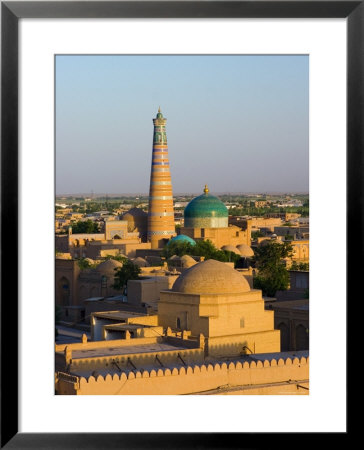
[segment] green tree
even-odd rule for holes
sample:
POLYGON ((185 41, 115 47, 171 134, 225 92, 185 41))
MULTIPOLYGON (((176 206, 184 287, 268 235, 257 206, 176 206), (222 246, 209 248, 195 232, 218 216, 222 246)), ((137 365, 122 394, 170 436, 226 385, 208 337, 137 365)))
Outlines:
POLYGON ((181 256, 185 255, 205 257, 205 260, 214 259, 219 261, 226 262, 230 261, 235 263, 242 257, 232 252, 223 251, 216 248, 213 243, 209 240, 204 241, 200 240, 196 242, 196 245, 192 245, 187 242, 177 242, 179 241, 171 242, 169 245, 165 246, 162 252, 162 256, 168 259, 169 258, 174 255, 181 256))
POLYGON ((225 252, 221 250, 218 250, 210 240, 205 241, 201 240, 197 241, 195 246, 192 246, 192 251, 191 256, 203 256, 206 260, 213 259, 224 262, 229 261, 229 256, 227 255, 231 252, 225 252))
POLYGON ((79 221, 72 225, 72 233, 75 234, 86 234, 97 233, 99 232, 99 228, 97 223, 96 223, 91 220, 86 220, 88 221, 79 221))
POLYGON ((187 242, 176 241, 172 241, 167 245, 163 248, 161 255, 167 259, 174 255, 181 256, 188 254, 188 255, 192 255, 192 247, 194 246, 187 242))
POLYGON ((277 290, 286 290, 289 285, 289 274, 283 261, 284 258, 292 256, 292 246, 288 243, 279 244, 275 242, 269 242, 264 246, 258 247, 255 251, 255 255, 253 259, 255 266, 259 271, 258 275, 253 279, 254 288, 261 289, 266 296, 273 297, 277 290))
POLYGON ((141 271, 141 268, 128 259, 124 258, 123 266, 116 269, 115 270, 114 283, 112 287, 117 290, 124 290, 129 280, 135 280, 139 279, 139 275, 141 271))
POLYGON ((111 255, 109 254, 105 256, 105 260, 107 260, 111 259, 124 263, 129 260, 124 256, 119 254, 115 255, 111 255))
POLYGON ((289 270, 296 271, 309 271, 309 263, 301 263, 303 262, 297 263, 295 260, 291 265, 289 270))
POLYGON ((92 264, 85 258, 81 258, 76 262, 78 262, 78 266, 79 266, 81 270, 85 270, 87 269, 94 268, 98 265, 96 264, 98 263, 92 264))

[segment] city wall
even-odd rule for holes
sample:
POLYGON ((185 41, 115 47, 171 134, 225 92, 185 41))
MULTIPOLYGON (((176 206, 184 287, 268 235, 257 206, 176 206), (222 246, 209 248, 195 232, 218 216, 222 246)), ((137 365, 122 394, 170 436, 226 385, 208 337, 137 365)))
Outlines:
POLYGON ((62 373, 56 373, 56 390, 58 394, 83 395, 138 395, 167 395, 188 394, 219 393, 248 395, 255 394, 308 394, 309 364, 309 358, 289 358, 285 359, 243 362, 220 362, 212 364, 202 364, 170 369, 165 368, 146 370, 137 370, 111 375, 101 376, 77 377, 62 373))

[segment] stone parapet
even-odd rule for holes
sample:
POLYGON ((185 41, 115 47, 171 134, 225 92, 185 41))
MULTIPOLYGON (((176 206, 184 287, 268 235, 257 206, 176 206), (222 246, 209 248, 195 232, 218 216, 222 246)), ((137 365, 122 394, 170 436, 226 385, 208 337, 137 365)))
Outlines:
POLYGON ((112 374, 84 377, 66 379, 57 373, 56 378, 56 391, 60 394, 87 395, 97 394, 104 395, 151 395, 202 394, 212 391, 211 393, 223 393, 229 389, 241 395, 254 393, 254 388, 264 394, 308 394, 309 364, 309 357, 290 357, 259 360, 236 360, 229 362, 216 362, 176 367, 170 367, 124 371, 119 374, 112 374))

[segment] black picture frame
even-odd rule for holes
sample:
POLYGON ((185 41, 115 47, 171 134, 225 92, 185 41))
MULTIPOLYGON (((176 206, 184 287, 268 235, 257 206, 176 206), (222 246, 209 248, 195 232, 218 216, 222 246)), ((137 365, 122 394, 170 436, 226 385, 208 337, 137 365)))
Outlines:
MULTIPOLYGON (((12 269, 18 265, 18 243, 6 238, 10 229, 12 236, 18 236, 18 25, 19 19, 24 18, 347 18, 347 212, 347 305, 349 298, 354 299, 354 290, 363 273, 363 259, 357 264, 349 264, 355 254, 363 257, 363 197, 364 99, 364 1, 329 0, 325 1, 308 0, 304 1, 241 1, 229 1, 57 1, 1 1, 1 171, 1 323, 1 448, 12 449, 87 449, 186 448, 260 448, 263 440, 269 438, 268 433, 167 433, 112 433, 18 433, 18 380, 14 375, 18 368, 18 326, 17 322, 18 310, 17 298, 14 294, 14 286, 18 286, 18 273, 12 269), (11 328, 12 345, 8 347, 6 337, 11 328), (11 285, 11 302, 7 297, 7 287, 11 285)), ((285 443, 284 437, 279 436, 280 447, 285 443)), ((337 433, 347 438, 349 429, 346 433, 337 433)), ((309 438, 310 432, 304 438, 309 438)))

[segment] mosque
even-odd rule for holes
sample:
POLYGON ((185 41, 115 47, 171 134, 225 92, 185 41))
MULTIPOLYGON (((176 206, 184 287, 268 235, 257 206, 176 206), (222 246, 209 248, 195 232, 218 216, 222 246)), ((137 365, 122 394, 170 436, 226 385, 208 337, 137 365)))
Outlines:
MULTIPOLYGON (((246 278, 227 263, 211 260, 192 262, 187 258, 185 270, 166 288, 161 291, 156 310, 151 313, 120 310, 91 313, 91 341, 84 335, 79 343, 55 344, 55 390, 57 395, 163 395, 188 394, 211 395, 293 394, 306 395, 309 391, 309 351, 281 352, 279 330, 274 329, 274 311, 265 309, 261 291, 251 288, 246 278)), ((154 121, 154 133, 147 234, 152 250, 161 249, 170 240, 185 241, 193 244, 199 240, 211 240, 217 248, 229 247, 240 254, 250 255, 250 230, 228 225, 228 211, 224 204, 205 187, 203 194, 193 199, 185 208, 185 222, 180 235, 175 234, 172 187, 169 169, 167 140, 165 129, 166 120, 159 109, 154 121)))
POLYGON ((239 250, 235 248, 239 245, 246 245, 250 247, 251 227, 248 221, 245 230, 236 226, 228 224, 228 211, 223 202, 216 197, 210 194, 206 184, 203 193, 203 194, 193 199, 186 207, 184 213, 184 226, 180 228, 180 233, 194 240, 209 240, 219 249, 224 249, 225 245, 234 247, 233 251, 239 254, 239 250))

